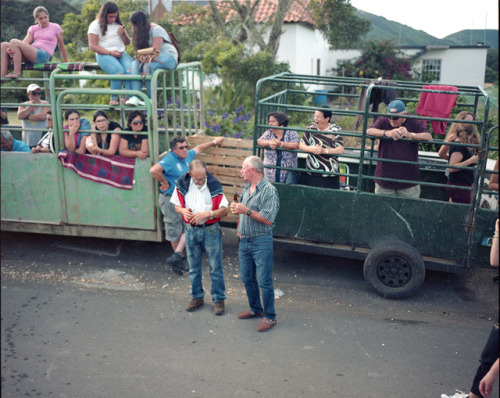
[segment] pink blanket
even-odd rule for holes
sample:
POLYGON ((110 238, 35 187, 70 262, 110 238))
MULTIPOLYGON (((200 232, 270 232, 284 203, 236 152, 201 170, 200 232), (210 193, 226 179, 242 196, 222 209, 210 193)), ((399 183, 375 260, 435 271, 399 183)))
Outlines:
POLYGON ((58 158, 64 167, 72 170, 80 176, 80 177, 122 189, 131 190, 133 187, 134 178, 135 158, 127 158, 115 155, 110 156, 102 155, 91 155, 87 154, 83 155, 75 152, 69 152, 65 149, 58 153, 58 158))
MULTIPOLYGON (((422 116, 427 116, 439 118, 449 118, 452 109, 456 104, 457 94, 434 93, 422 92, 421 94, 416 113, 422 116)), ((442 121, 431 121, 431 125, 435 134, 440 135, 444 135, 446 131, 446 122, 442 121)), ((457 88, 453 86, 427 85, 422 89, 449 91, 459 92, 457 88)))

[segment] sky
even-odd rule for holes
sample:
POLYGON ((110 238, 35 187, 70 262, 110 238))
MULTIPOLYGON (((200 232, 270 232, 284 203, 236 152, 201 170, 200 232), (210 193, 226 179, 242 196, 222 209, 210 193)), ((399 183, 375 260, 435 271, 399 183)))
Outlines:
POLYGON ((350 4, 356 8, 414 28, 425 32, 440 39, 464 29, 498 29, 498 0, 404 0, 399 2, 392 0, 351 0, 350 4))

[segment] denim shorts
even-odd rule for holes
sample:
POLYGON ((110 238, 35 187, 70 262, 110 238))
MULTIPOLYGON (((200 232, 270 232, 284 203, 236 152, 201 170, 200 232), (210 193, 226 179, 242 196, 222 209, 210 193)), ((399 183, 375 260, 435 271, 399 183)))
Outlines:
POLYGON ((37 52, 36 59, 35 58, 34 64, 39 63, 45 63, 49 61, 51 57, 47 52, 41 49, 37 48, 37 52))

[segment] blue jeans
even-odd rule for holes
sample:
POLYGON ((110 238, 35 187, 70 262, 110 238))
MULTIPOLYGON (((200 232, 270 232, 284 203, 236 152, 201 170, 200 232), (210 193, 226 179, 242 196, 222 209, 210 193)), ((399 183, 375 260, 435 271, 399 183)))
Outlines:
MULTIPOLYGON (((149 71, 149 63, 147 66, 147 70, 148 74, 152 74, 156 69, 163 69, 172 70, 177 67, 177 61, 172 55, 165 53, 160 53, 157 59, 161 62, 155 62, 157 61, 151 63, 151 71, 149 71)), ((140 63, 136 60, 132 61, 131 74, 134 75, 139 75, 144 67, 139 70, 140 63)), ((133 90, 141 91, 142 85, 142 81, 131 81, 133 90)), ((150 99, 151 95, 150 81, 146 81, 147 94, 150 99)))
POLYGON ((186 226, 186 249, 189 266, 189 275, 191 283, 191 294, 193 298, 204 298, 204 292, 202 282, 202 259, 203 249, 206 252, 210 269, 210 275, 212 283, 211 295, 214 302, 225 300, 225 287, 222 262, 222 243, 220 225, 216 223, 202 227, 198 227, 186 226))
POLYGON ((251 239, 241 239, 239 245, 239 249, 238 253, 241 279, 244 284, 247 294, 250 308, 253 312, 258 313, 264 312, 264 317, 270 319, 275 319, 276 316, 274 304, 274 293, 272 276, 273 262, 273 236, 270 234, 261 236, 251 239), (262 292, 262 297, 264 308, 262 308, 259 291, 259 286, 262 292))
MULTIPOLYGON (((119 59, 111 55, 96 54, 96 60, 101 69, 107 74, 113 75, 120 74, 130 74, 131 72, 132 58, 125 52, 119 59)), ((110 89, 118 90, 122 88, 123 84, 125 84, 125 89, 129 90, 132 89, 131 81, 110 80, 110 89)), ((115 95, 111 95, 111 100, 117 100, 119 96, 115 95)))

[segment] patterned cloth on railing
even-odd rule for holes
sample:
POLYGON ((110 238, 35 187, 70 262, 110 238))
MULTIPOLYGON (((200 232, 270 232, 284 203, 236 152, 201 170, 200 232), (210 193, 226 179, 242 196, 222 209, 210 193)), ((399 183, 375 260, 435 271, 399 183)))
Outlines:
POLYGON ((32 64, 22 63, 22 69, 26 70, 50 71, 58 68, 64 71, 81 71, 85 69, 95 69, 99 66, 95 63, 81 63, 67 62, 65 63, 42 63, 32 64))
POLYGON ((69 152, 66 150, 60 150, 58 157, 64 167, 72 170, 81 177, 87 179, 100 183, 106 184, 117 188, 129 190, 133 188, 134 179, 135 158, 127 158, 115 155, 110 156, 102 155, 97 155, 79 154, 75 152, 69 152))

